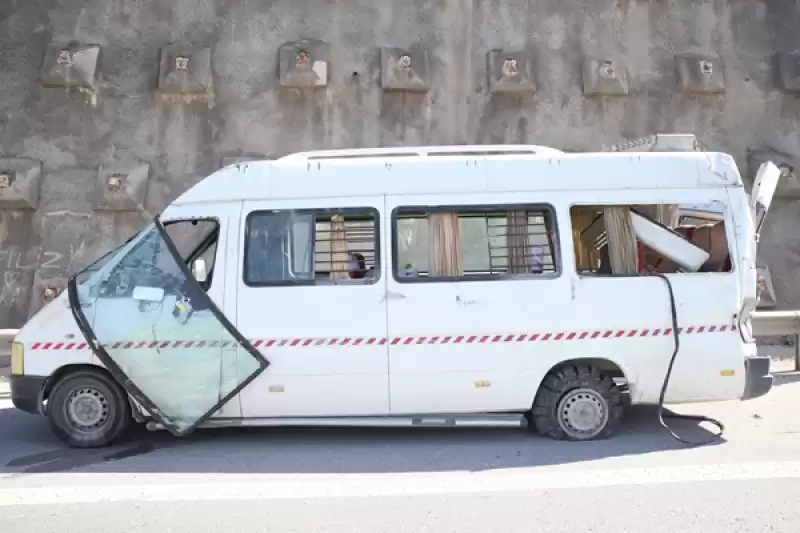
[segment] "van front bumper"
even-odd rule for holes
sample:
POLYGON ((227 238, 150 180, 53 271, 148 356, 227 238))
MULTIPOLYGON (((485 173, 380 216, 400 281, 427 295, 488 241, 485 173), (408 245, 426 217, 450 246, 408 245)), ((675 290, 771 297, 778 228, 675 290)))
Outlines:
POLYGON ((44 386, 47 380, 47 376, 11 375, 10 379, 11 399, 13 404, 17 409, 32 414, 42 414, 42 394, 44 386))
POLYGON ((757 398, 766 394, 770 391, 773 385, 773 377, 770 373, 770 365, 771 359, 767 356, 753 356, 745 358, 745 388, 742 396, 742 400, 752 399, 757 398))

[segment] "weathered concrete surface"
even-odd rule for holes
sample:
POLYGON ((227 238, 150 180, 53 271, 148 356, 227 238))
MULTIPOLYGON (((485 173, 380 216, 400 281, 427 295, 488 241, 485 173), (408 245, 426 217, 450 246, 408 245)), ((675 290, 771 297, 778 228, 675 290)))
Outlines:
MULTIPOLYGON (((310 0, 61 0, 5 0, 0 3, 0 156, 32 158, 43 162, 42 203, 36 213, 0 209, 0 327, 16 327, 41 305, 40 288, 63 284, 65 276, 138 228, 142 217, 134 212, 100 212, 93 205, 98 165, 149 163, 151 171, 145 208, 156 213, 183 190, 218 167, 223 157, 248 155, 279 156, 296 150, 408 144, 533 142, 573 150, 594 150, 621 140, 657 132, 695 132, 709 149, 731 151, 745 170, 749 149, 772 148, 795 158, 800 154, 800 99, 779 88, 775 54, 798 47, 798 11, 794 1, 700 0, 629 1, 531 0, 352 0, 347 2, 310 0), (212 102, 165 102, 155 96, 161 47, 174 43, 211 50, 212 102), (41 71, 50 43, 72 40, 101 46, 96 96, 41 87, 41 71), (326 87, 313 89, 279 89, 278 50, 281 44, 303 38, 320 39, 330 44, 326 87), (389 93, 380 89, 379 45, 430 53, 429 92, 389 93), (532 53, 535 94, 489 94, 486 53, 495 48, 532 53), (718 56, 724 62, 725 94, 690 95, 679 92, 675 54, 718 56), (627 70, 629 95, 584 97, 581 70, 585 55, 614 59, 627 70)), ((793 200, 778 201, 762 239, 761 254, 771 268, 780 307, 800 307, 800 291, 791 272, 800 264, 800 204, 793 200)))

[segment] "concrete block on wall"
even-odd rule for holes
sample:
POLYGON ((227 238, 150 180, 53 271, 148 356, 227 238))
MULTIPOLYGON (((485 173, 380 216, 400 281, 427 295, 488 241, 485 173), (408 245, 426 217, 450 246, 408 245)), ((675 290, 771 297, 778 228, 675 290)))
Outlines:
POLYGON ((144 163, 136 165, 124 166, 119 165, 107 166, 99 166, 95 188, 94 206, 96 210, 121 211, 136 211, 144 209, 147 198, 147 190, 149 182, 150 172, 149 164, 144 163))
POLYGON ((757 293, 759 296, 759 301, 757 305, 757 309, 774 308, 777 304, 777 299, 769 267, 765 266, 757 265, 757 293))
POLYGON ((404 49, 391 47, 380 47, 381 71, 381 86, 383 90, 394 91, 410 91, 427 92, 430 88, 430 61, 427 49, 412 51, 404 49))
POLYGON ((797 51, 778 53, 778 72, 781 88, 789 92, 800 92, 800 50, 797 51))
POLYGON ((772 148, 766 147, 767 148, 750 149, 748 155, 748 166, 746 178, 749 187, 752 187, 757 172, 761 164, 769 160, 782 170, 782 175, 778 182, 775 192, 775 198, 800 199, 800 179, 797 174, 800 173, 800 157, 789 154, 772 148))
POLYGON ((583 60, 582 68, 583 90, 584 95, 589 96, 614 96, 627 95, 629 92, 629 85, 627 68, 617 60, 609 58, 600 59, 588 57, 583 60))
POLYGON ((490 92, 498 93, 536 92, 534 69, 534 61, 533 54, 528 51, 514 51, 492 50, 487 53, 487 66, 490 92))
POLYGON ((178 44, 172 44, 162 48, 161 52, 157 92, 166 99, 174 98, 183 101, 190 101, 194 100, 209 101, 213 98, 213 83, 211 65, 211 48, 194 48, 178 44))
POLYGON ((676 56, 676 62, 679 86, 681 91, 685 93, 700 93, 717 94, 725 92, 725 82, 724 67, 721 59, 715 56, 709 56, 694 54, 685 54, 676 56))
POLYGON ((0 158, 0 209, 38 209, 40 200, 40 190, 42 174, 42 165, 40 161, 22 158, 0 158))
POLYGON ((42 75, 42 86, 47 87, 60 87, 92 91, 96 91, 100 51, 100 46, 91 44, 81 44, 75 41, 64 43, 53 43, 48 47, 45 58, 42 75))
POLYGON ((329 54, 329 45, 323 41, 312 39, 303 39, 282 44, 279 49, 278 71, 280 86, 288 88, 322 88, 327 86, 328 80, 329 54))

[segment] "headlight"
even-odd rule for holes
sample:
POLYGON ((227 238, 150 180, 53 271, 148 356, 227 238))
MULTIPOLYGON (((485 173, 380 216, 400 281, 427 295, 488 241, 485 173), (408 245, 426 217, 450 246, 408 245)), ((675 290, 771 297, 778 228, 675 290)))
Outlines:
POLYGON ((11 371, 12 375, 24 375, 24 345, 19 342, 12 342, 11 365, 11 371))

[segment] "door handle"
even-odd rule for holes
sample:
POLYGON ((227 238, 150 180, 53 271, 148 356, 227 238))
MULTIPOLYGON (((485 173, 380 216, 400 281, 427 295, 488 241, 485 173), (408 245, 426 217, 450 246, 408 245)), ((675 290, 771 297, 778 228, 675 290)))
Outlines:
POLYGON ((405 299, 406 297, 404 294, 387 290, 386 296, 387 300, 391 299, 396 300, 405 299))

